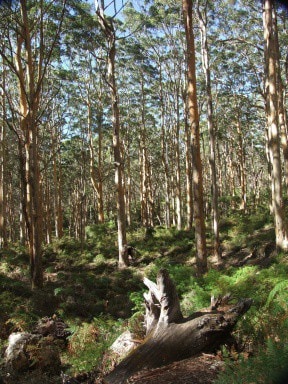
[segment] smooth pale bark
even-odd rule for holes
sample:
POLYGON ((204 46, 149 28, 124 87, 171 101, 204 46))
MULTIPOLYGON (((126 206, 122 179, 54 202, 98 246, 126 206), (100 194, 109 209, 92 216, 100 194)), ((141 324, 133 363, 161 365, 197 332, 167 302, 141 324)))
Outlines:
POLYGON ((196 261, 198 273, 203 275, 207 270, 207 254, 206 243, 205 222, 203 196, 203 189, 202 166, 200 151, 200 141, 199 120, 199 116, 197 100, 196 76, 195 59, 195 50, 192 17, 192 0, 183 0, 183 11, 187 48, 187 96, 188 116, 191 133, 191 145, 192 167, 193 199, 193 208, 195 229, 196 249, 196 261))
MULTIPOLYGON (((39 157, 39 145, 37 115, 39 107, 41 84, 35 82, 35 68, 31 40, 31 27, 27 9, 28 9, 26 0, 21 0, 20 3, 21 19, 22 17, 21 31, 17 37, 17 43, 16 64, 19 83, 20 95, 20 109, 21 113, 20 122, 20 128, 23 134, 24 148, 24 164, 22 164, 21 172, 23 173, 25 201, 25 220, 27 229, 29 246, 31 278, 32 288, 40 288, 43 284, 42 257, 42 237, 43 219, 42 200, 40 188, 41 182, 40 178, 39 157), (23 57, 25 57, 25 63, 23 67, 23 57)), ((39 67, 41 62, 39 58, 39 67)))
POLYGON ((281 66, 280 62, 281 58, 279 43, 278 34, 277 15, 274 7, 272 11, 272 18, 273 26, 275 33, 275 41, 276 61, 277 71, 276 73, 278 89, 277 88, 278 96, 279 123, 279 130, 280 134, 282 151, 284 160, 284 175, 286 188, 288 191, 288 138, 287 117, 287 113, 285 108, 284 97, 284 88, 282 79, 281 74, 281 66))
POLYGON ((149 223, 148 204, 148 185, 149 181, 148 176, 148 158, 147 154, 146 133, 145 108, 145 102, 144 83, 143 74, 141 71, 141 125, 139 129, 139 153, 140 175, 140 195, 141 211, 141 215, 142 225, 146 228, 150 226, 149 223))
POLYGON ((241 198, 240 209, 244 211, 245 213, 247 206, 247 192, 246 161, 246 157, 244 147, 242 127, 239 114, 239 109, 237 106, 237 115, 236 128, 238 136, 238 152, 239 176, 240 180, 241 192, 241 198))
POLYGON ((90 178, 93 189, 96 194, 97 198, 97 203, 98 223, 104 223, 104 211, 103 194, 102 171, 102 132, 101 121, 98 130, 99 133, 98 138, 98 166, 96 169, 95 162, 95 156, 94 143, 92 131, 92 109, 90 95, 90 91, 91 90, 87 89, 87 97, 86 101, 87 111, 87 129, 88 133, 89 153, 89 162, 90 178))
MULTIPOLYGON (((2 103, 2 115, 3 117, 1 122, 0 120, 0 248, 5 248, 7 245, 6 217, 6 185, 5 180, 6 158, 6 148, 5 144, 6 132, 5 126, 6 116, 6 107, 5 94, 3 90, 1 105, 2 103)), ((3 65, 2 74, 2 89, 5 90, 6 88, 6 71, 3 65)))
POLYGON ((187 129, 187 124, 185 124, 185 166, 186 188, 186 228, 187 230, 191 230, 193 225, 193 204, 192 183, 191 157, 190 154, 190 145, 191 141, 190 136, 190 131, 191 130, 187 129))
POLYGON ((87 52, 87 74, 85 78, 83 89, 79 86, 81 97, 82 100, 87 109, 87 137, 89 152, 89 170, 91 183, 95 196, 96 194, 97 214, 97 223, 104 223, 105 218, 104 213, 103 174, 102 144, 103 136, 102 129, 103 119, 102 82, 101 78, 95 80, 95 74, 92 63, 93 61, 92 57, 87 52), (95 153, 95 146, 94 133, 92 128, 93 122, 92 108, 96 103, 92 101, 96 88, 100 88, 97 91, 97 111, 96 115, 98 139, 97 144, 97 157, 95 153))
POLYGON ((162 69, 161 62, 159 59, 160 83, 160 92, 161 114, 161 158, 162 164, 164 171, 165 189, 164 187, 165 199, 165 222, 166 228, 170 228, 171 224, 171 217, 170 194, 170 183, 169 170, 168 151, 168 147, 166 131, 165 126, 165 109, 164 96, 162 78, 162 69))
POLYGON ((278 89, 277 84, 277 69, 276 32, 273 26, 273 12, 275 5, 274 0, 263 0, 263 16, 264 38, 265 44, 264 49, 265 69, 265 95, 266 101, 265 105, 267 120, 268 149, 271 166, 271 183, 272 205, 272 209, 274 217, 276 241, 276 245, 281 249, 288 249, 288 242, 287 225, 285 220, 282 191, 282 176, 280 152, 279 127, 278 89))
POLYGON ((97 0, 95 2, 97 16, 102 29, 106 37, 108 45, 107 70, 107 82, 108 82, 111 94, 112 119, 113 131, 113 147, 115 171, 115 181, 117 204, 117 216, 118 238, 118 252, 119 256, 118 263, 119 268, 125 268, 128 264, 128 256, 126 250, 127 243, 126 234, 126 223, 125 200, 123 181, 124 180, 123 171, 123 163, 121 153, 120 126, 120 119, 119 106, 115 73, 116 41, 115 31, 114 29, 113 20, 106 18, 104 14, 103 4, 100 5, 97 0))
POLYGON ((103 166, 102 147, 103 138, 102 125, 102 114, 98 120, 98 179, 97 188, 98 186, 97 192, 98 190, 97 196, 98 218, 98 219, 100 223, 104 223, 105 218, 104 211, 104 203, 103 182, 103 171, 102 164, 103 166))
POLYGON ((187 99, 186 90, 183 90, 182 97, 185 107, 184 123, 185 125, 185 179, 186 201, 186 230, 191 230, 193 223, 193 203, 192 182, 192 169, 191 150, 190 152, 191 144, 191 133, 188 121, 187 99))
MULTIPOLYGON (((129 227, 132 223, 131 211, 132 209, 132 185, 131 180, 132 182, 131 171, 131 160, 130 156, 127 156, 127 164, 126 168, 127 172, 126 189, 126 208, 127 224, 129 227)), ((130 140, 128 138, 128 144, 126 145, 124 144, 125 149, 126 153, 129 153, 130 144, 130 140)))
POLYGON ((59 239, 63 237, 63 219, 62 196, 62 182, 61 155, 59 150, 60 142, 59 134, 56 124, 52 130, 52 136, 53 136, 52 140, 53 162, 53 171, 54 193, 54 211, 55 233, 55 237, 59 239))
POLYGON ((218 184, 217 179, 216 156, 216 131, 214 122, 213 103, 211 85, 211 75, 210 68, 209 51, 207 35, 207 15, 206 11, 207 5, 207 1, 205 4, 202 13, 199 6, 199 2, 197 2, 197 10, 201 34, 201 43, 202 63, 203 71, 205 76, 207 107, 207 117, 209 136, 209 146, 210 148, 209 161, 211 177, 211 191, 212 195, 211 200, 211 215, 212 227, 214 238, 214 253, 219 262, 221 259, 221 252, 219 230, 219 221, 218 198, 218 184))
POLYGON ((174 93, 175 93, 176 105, 176 111, 175 134, 175 141, 174 145, 175 157, 175 170, 176 175, 175 182, 176 184, 175 189, 176 221, 178 230, 182 230, 182 201, 181 194, 182 196, 181 189, 181 172, 180 161, 181 163, 180 154, 180 143, 179 145, 180 137, 180 127, 179 94, 179 90, 177 84, 174 93))
MULTIPOLYGON (((44 19, 46 10, 42 1, 38 3, 36 24, 30 13, 31 8, 26 0, 19 0, 17 17, 10 21, 15 23, 15 34, 6 35, 0 50, 3 61, 18 80, 19 108, 15 107, 16 103, 8 103, 12 109, 12 120, 8 124, 17 137, 18 142, 21 185, 21 206, 26 228, 21 228, 21 233, 24 241, 28 240, 32 288, 41 288, 43 284, 42 259, 43 221, 42 181, 40 171, 40 136, 39 132, 41 109, 43 105, 42 94, 43 83, 47 75, 47 69, 51 61, 52 54, 58 39, 63 19, 66 0, 63 1, 63 8, 58 18, 59 22, 54 34, 46 37, 45 32, 46 25, 44 19)), ((17 16, 11 13, 11 17, 17 16)))
POLYGON ((149 154, 147 146, 147 138, 146 117, 145 98, 144 79, 142 71, 141 73, 141 125, 139 131, 139 152, 140 173, 141 179, 140 183, 141 189, 141 211, 142 225, 147 228, 154 226, 154 197, 152 191, 152 187, 151 183, 152 177, 152 171, 149 159, 149 154))

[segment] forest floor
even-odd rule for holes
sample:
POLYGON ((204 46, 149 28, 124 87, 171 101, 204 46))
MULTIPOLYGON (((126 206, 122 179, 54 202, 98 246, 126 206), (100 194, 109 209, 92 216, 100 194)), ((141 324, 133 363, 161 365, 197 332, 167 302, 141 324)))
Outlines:
MULTIPOLYGON (((135 292, 139 298, 138 307, 142 307, 143 275, 167 265, 175 275, 179 274, 178 279, 179 288, 184 292, 193 291, 195 286, 190 287, 191 273, 195 265, 195 258, 190 258, 193 247, 193 234, 188 234, 184 231, 168 236, 163 229, 148 241, 133 236, 134 245, 140 252, 132 267, 120 272, 115 261, 116 247, 112 244, 108 230, 107 244, 98 244, 95 257, 95 247, 84 251, 73 242, 61 242, 55 251, 48 250, 43 259, 47 265, 45 272, 45 289, 41 292, 34 293, 29 290, 29 270, 23 271, 27 261, 26 255, 5 254, 0 261, 0 283, 4 289, 1 298, 3 311, 0 315, 0 335, 2 340, 7 339, 9 332, 26 330, 27 326, 38 318, 57 312, 64 315, 64 321, 75 322, 76 335, 69 348, 74 361, 68 356, 67 366, 73 364, 74 368, 71 374, 77 381, 71 382, 87 384, 101 383, 101 377, 94 374, 88 380, 82 372, 92 372, 99 362, 89 364, 89 360, 95 355, 94 349, 81 356, 77 357, 78 350, 84 349, 86 344, 95 345, 95 336, 99 345, 106 340, 105 332, 109 333, 114 324, 111 319, 126 319, 123 324, 124 328, 132 313, 131 298, 127 300, 127 293, 135 292), (82 359, 86 365, 81 367, 82 359), (102 332, 104 338, 98 335, 102 332)), ((249 296, 262 282, 261 271, 268 270, 277 258, 274 240, 274 233, 272 225, 250 230, 244 217, 242 228, 245 233, 245 239, 238 238, 230 224, 223 237, 223 251, 221 264, 215 258, 209 255, 209 264, 212 280, 214 271, 217 286, 219 276, 230 268, 235 271, 248 268, 253 280, 238 279, 239 295, 247 291, 249 296), (257 268, 257 282, 253 276, 253 267, 257 268)), ((226 356, 220 350, 210 354, 203 354, 156 369, 140 372, 129 379, 130 384, 213 384, 225 367, 227 360, 238 360, 238 354, 226 356)), ((44 384, 62 384, 62 379, 57 375, 41 375, 37 371, 24 374, 14 380, 12 376, 0 377, 0 384, 35 384, 40 381, 44 384)), ((107 345, 98 351, 101 360, 107 349, 107 345)), ((250 352, 241 349, 241 358, 247 358, 250 352)), ((287 276, 285 264, 279 274, 287 276)), ((231 281, 223 280, 225 285, 233 284, 230 272, 231 281)))
MULTIPOLYGON (((214 354, 204 354, 177 362, 152 370, 140 372, 129 380, 128 383, 139 384, 211 384, 216 380, 219 373, 225 369, 225 363, 220 351, 214 354)), ((273 262, 273 258, 276 253, 275 242, 263 242, 259 248, 250 249, 246 247, 227 252, 223 252, 222 259, 220 266, 215 258, 210 257, 210 263, 216 268, 226 269, 230 266, 257 265, 262 268, 268 267, 273 262)), ((242 351, 244 355, 248 356, 248 352, 242 351)), ((235 358, 238 358, 237 353, 235 353, 235 358)), ((261 232, 265 235, 266 230, 261 232)))
POLYGON ((146 372, 139 373, 131 378, 128 382, 132 384, 198 384, 212 384, 220 371, 223 369, 224 365, 223 361, 216 356, 203 354, 203 355, 173 363, 169 365, 146 372))

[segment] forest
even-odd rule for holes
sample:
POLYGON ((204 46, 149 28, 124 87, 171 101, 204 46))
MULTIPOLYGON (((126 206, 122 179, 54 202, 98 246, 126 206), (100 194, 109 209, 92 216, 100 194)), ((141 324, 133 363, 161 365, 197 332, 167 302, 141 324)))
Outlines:
POLYGON ((94 0, 1 0, 0 5, 0 345, 0 384, 27 383, 59 384, 184 383, 205 384, 288 383, 288 334, 288 135, 287 118, 288 66, 288 7, 274 0, 94 0), (114 345, 120 343, 120 353, 114 345))

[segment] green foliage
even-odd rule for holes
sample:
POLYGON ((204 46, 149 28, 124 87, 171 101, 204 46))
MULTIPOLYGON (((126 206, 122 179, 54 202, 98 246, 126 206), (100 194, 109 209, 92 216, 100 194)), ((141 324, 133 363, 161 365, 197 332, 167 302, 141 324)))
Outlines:
POLYGON ((239 362, 227 363, 224 372, 221 372, 214 384, 229 384, 258 383, 269 384, 287 382, 283 380, 287 378, 287 370, 288 350, 287 335, 283 335, 282 341, 269 339, 266 344, 266 346, 259 351, 256 356, 246 359, 240 358, 239 362))
POLYGON ((71 374, 77 372, 89 372, 99 365, 102 360, 104 353, 107 349, 119 335, 123 329, 123 321, 120 320, 116 321, 109 317, 103 317, 95 318, 89 323, 84 322, 79 325, 70 326, 73 333, 69 340, 68 350, 64 356, 64 360, 70 365, 69 372, 71 374))
POLYGON ((135 313, 142 313, 144 312, 143 295, 143 290, 141 293, 141 291, 139 292, 132 292, 129 294, 129 298, 130 300, 133 304, 132 311, 135 313))
POLYGON ((109 221, 109 222, 98 224, 91 225, 86 227, 85 230, 86 235, 88 239, 99 240, 97 239, 102 238, 116 231, 116 226, 114 221, 109 221))
POLYGON ((260 210, 252 214, 248 214, 241 212, 234 212, 232 217, 231 215, 228 219, 223 220, 220 225, 220 230, 226 247, 233 248, 241 246, 242 247, 246 245, 252 246, 255 245, 255 246, 259 245, 259 242, 266 241, 274 241, 275 237, 274 231, 271 227, 272 222, 272 217, 267 209, 258 209, 260 210), (271 228, 270 232, 266 229, 271 228))
POLYGON ((194 286, 190 287, 190 291, 183 295, 181 302, 181 305, 182 311, 185 316, 189 316, 190 315, 194 312, 200 309, 208 306, 210 302, 210 296, 208 291, 207 291, 196 282, 194 282, 194 286))
POLYGON ((287 280, 283 280, 283 281, 278 282, 275 286, 270 292, 267 299, 266 306, 267 309, 272 306, 273 303, 275 307, 275 303, 279 304, 280 309, 283 310, 287 310, 288 308, 288 284, 287 280))
MULTIPOLYGON (((186 317, 199 309, 209 306, 211 294, 216 296, 231 293, 235 301, 243 297, 253 297, 253 305, 244 318, 239 320, 235 334, 238 340, 253 345, 255 350, 259 350, 252 359, 240 360, 228 366, 223 383, 230 381, 229 372, 236 369, 239 376, 242 369, 254 380, 267 362, 267 357, 274 353, 279 357, 271 360, 271 370, 281 366, 286 354, 284 342, 288 329, 288 291, 287 286, 288 264, 287 255, 283 253, 274 258, 264 269, 261 265, 244 265, 240 267, 228 267, 222 270, 210 268, 208 273, 201 277, 196 276, 194 261, 194 232, 179 231, 175 228, 156 227, 147 240, 145 228, 137 228, 127 235, 129 242, 137 249, 138 255, 135 265, 123 270, 117 270, 117 251, 114 244, 115 234, 114 223, 86 227, 87 242, 82 243, 66 237, 46 247, 44 254, 45 279, 45 287, 43 291, 31 292, 27 276, 27 256, 22 248, 4 253, 0 262, 1 308, 0 319, 2 344, 7 338, 9 333, 14 330, 29 330, 39 317, 52 314, 56 312, 68 323, 73 331, 68 349, 63 356, 63 361, 71 373, 90 370, 100 365, 104 366, 108 369, 114 357, 107 353, 108 347, 124 328, 128 328, 138 337, 144 337, 142 324, 144 311, 143 293, 146 289, 142 282, 143 274, 154 281, 160 268, 166 268, 175 283, 180 300, 183 313, 186 317), (250 368, 250 360, 255 369, 255 375, 250 368)), ((267 226, 265 214, 261 212, 253 218, 240 214, 222 222, 221 233, 225 241, 225 249, 233 249, 238 242, 239 246, 256 247, 271 240, 271 232, 267 226)), ((229 358, 229 348, 224 354, 229 358)))

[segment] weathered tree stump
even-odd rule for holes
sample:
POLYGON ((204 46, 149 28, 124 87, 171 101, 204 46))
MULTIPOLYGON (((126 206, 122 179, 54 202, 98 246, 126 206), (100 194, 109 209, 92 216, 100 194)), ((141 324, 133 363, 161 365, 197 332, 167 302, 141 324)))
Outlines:
POLYGON ((60 349, 66 346, 67 337, 71 334, 67 329, 67 326, 63 320, 54 315, 53 317, 45 317, 39 320, 32 333, 27 333, 23 332, 13 333, 9 336, 8 342, 8 346, 5 351, 4 356, 4 363, 5 369, 9 372, 18 373, 29 370, 36 369, 43 371, 47 371, 60 372, 61 363, 60 354, 60 349))
POLYGON ((157 284, 144 277, 144 283, 149 289, 149 293, 144 294, 146 309, 145 321, 146 333, 146 337, 143 343, 120 362, 118 366, 104 378, 104 383, 109 384, 123 384, 133 374, 143 369, 149 369, 159 367, 170 363, 179 360, 193 356, 203 351, 210 351, 225 341, 239 318, 242 315, 251 307, 252 299, 243 299, 236 304, 231 306, 227 305, 228 297, 223 300, 211 300, 211 307, 195 313, 188 318, 184 319, 180 308, 180 304, 174 283, 170 278, 166 270, 160 270, 157 277, 157 284))

